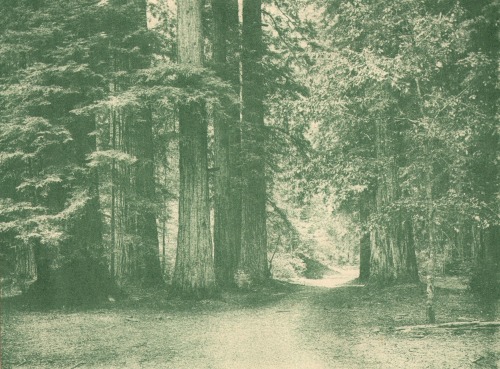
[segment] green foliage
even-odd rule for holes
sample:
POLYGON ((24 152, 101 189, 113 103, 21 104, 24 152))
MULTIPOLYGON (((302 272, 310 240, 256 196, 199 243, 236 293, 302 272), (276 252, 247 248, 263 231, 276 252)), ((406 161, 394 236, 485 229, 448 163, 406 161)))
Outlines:
MULTIPOLYGON (((372 231, 403 222, 410 223, 422 264, 430 257, 427 241, 433 229, 441 269, 473 270, 472 286, 480 287, 485 279, 475 264, 485 250, 484 242, 500 225, 500 201, 498 161, 498 103, 500 94, 498 78, 498 3, 491 0, 472 5, 469 1, 365 0, 341 1, 277 0, 264 2, 263 26, 266 51, 262 64, 266 128, 251 133, 265 138, 269 251, 276 251, 275 268, 283 276, 302 272, 305 262, 292 255, 299 250, 309 257, 328 261, 355 260, 352 254, 358 251, 357 239, 363 229, 372 231), (369 202, 370 217, 361 221, 360 208, 369 202), (311 243, 304 235, 328 238, 328 242, 311 243)), ((104 219, 104 243, 125 245, 133 252, 145 242, 133 231, 135 219, 146 210, 158 211, 165 230, 170 214, 166 204, 177 197, 177 104, 203 101, 210 111, 228 115, 240 102, 236 87, 207 68, 194 68, 176 63, 175 22, 166 2, 149 4, 154 27, 149 29, 144 1, 0 1, 0 256, 15 261, 16 246, 40 244, 50 252, 55 267, 83 258, 79 247, 71 244, 78 236, 76 224, 88 215, 89 207, 104 219), (155 186, 153 196, 146 196, 138 173, 147 165, 141 144, 145 123, 152 123, 155 186), (123 223, 112 232, 111 213, 123 223), (92 203, 97 197, 98 188, 102 212, 92 203), (118 242, 113 232, 124 232, 118 242)), ((231 76, 236 80, 238 52, 230 54, 231 76)), ((116 250, 107 249, 109 261, 116 250)), ((498 269, 499 259, 489 267, 498 269)))
POLYGON ((88 164, 89 167, 99 167, 104 166, 110 168, 112 163, 118 164, 129 165, 136 163, 137 159, 133 155, 117 150, 101 150, 99 151, 95 151, 88 156, 89 161, 88 164))
MULTIPOLYGON (((458 2, 443 1, 432 3, 408 0, 403 2, 375 1, 330 2, 324 9, 325 21, 322 34, 329 42, 324 49, 313 54, 314 65, 311 80, 310 114, 314 117, 313 144, 318 153, 309 169, 315 187, 333 201, 337 209, 350 209, 354 216, 364 194, 380 194, 381 184, 398 194, 388 202, 379 201, 369 220, 370 227, 387 227, 403 217, 414 224, 418 246, 425 250, 428 246, 426 240, 430 227, 427 213, 430 205, 433 211, 433 225, 437 230, 438 252, 456 254, 461 246, 455 241, 472 228, 484 233, 499 225, 498 211, 498 173, 494 158, 498 149, 498 138, 493 107, 499 95, 493 83, 498 63, 497 41, 483 32, 492 25, 490 17, 480 16, 458 2), (478 47, 478 33, 492 41, 488 46, 478 47), (432 199, 429 205, 429 187, 432 199)), ((492 3, 478 12, 491 12, 495 7, 492 3)))
MULTIPOLYGON (((156 33, 147 31, 142 21, 146 19, 145 8, 143 17, 135 2, 124 3, 84 1, 56 1, 42 4, 19 2, 6 6, 6 12, 2 12, 0 23, 5 30, 0 37, 1 123, 0 146, 0 197, 7 204, 0 231, 1 251, 8 253, 16 244, 39 245, 50 255, 50 269, 71 271, 76 263, 84 269, 87 262, 96 265, 96 272, 106 270, 108 266, 97 266, 102 261, 100 253, 100 214, 95 191, 96 169, 101 169, 112 161, 130 164, 134 162, 134 157, 121 152, 106 150, 94 152, 99 128, 96 122, 102 110, 94 107, 113 105, 111 85, 136 78, 121 72, 122 66, 148 67, 152 52, 161 46, 156 33)), ((80 286, 83 294, 92 281, 84 281, 86 272, 82 271, 63 277, 74 289, 79 277, 86 286, 80 286)), ((120 102, 121 106, 130 106, 135 96, 129 93, 129 101, 120 102)), ((57 287, 58 281, 44 281, 57 287)))
POLYGON ((306 265, 301 258, 289 253, 285 253, 281 252, 275 254, 271 267, 271 271, 273 278, 287 280, 303 276, 306 269, 306 265))

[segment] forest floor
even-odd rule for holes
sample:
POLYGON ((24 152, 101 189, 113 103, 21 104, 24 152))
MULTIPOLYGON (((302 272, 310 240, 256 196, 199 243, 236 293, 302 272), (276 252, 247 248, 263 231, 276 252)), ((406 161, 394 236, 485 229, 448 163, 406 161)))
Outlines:
MULTIPOLYGON (((352 270, 320 280, 298 280, 288 283, 275 281, 257 291, 225 293, 220 300, 195 302, 170 299, 158 292, 140 293, 99 308, 81 311, 57 310, 38 312, 5 300, 2 304, 2 323, 1 368, 162 368, 185 369, 284 369, 431 368, 500 368, 500 328, 434 329, 411 331, 397 331, 395 327, 425 323, 425 292, 422 286, 405 285, 382 288, 369 288, 354 283, 352 270)), ((481 301, 470 294, 458 279, 448 279, 436 289, 436 314, 438 322, 465 320, 499 320, 500 301, 481 301)))

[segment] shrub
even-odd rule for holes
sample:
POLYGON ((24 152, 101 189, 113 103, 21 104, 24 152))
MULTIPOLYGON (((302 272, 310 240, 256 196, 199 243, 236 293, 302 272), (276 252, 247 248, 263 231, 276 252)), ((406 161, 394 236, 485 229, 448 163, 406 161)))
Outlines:
POLYGON ((284 253, 276 253, 273 259, 271 267, 271 271, 273 278, 280 279, 291 279, 296 278, 302 275, 306 269, 305 263, 298 257, 290 254, 284 253))

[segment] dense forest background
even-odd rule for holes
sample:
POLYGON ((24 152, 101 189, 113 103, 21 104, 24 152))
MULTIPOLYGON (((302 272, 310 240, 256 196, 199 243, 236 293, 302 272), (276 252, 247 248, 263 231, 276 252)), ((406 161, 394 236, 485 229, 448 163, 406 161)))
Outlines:
POLYGON ((471 289, 491 295, 500 293, 499 90, 499 2, 495 0, 351 0, 249 0, 181 0, 174 2, 137 0, 1 0, 0 25, 0 267, 3 289, 20 290, 43 304, 78 304, 102 300, 128 286, 171 288, 173 293, 198 297, 213 296, 219 288, 250 287, 273 277, 314 276, 318 266, 360 264, 360 280, 369 283, 417 282, 424 275, 451 274, 468 278, 471 289))

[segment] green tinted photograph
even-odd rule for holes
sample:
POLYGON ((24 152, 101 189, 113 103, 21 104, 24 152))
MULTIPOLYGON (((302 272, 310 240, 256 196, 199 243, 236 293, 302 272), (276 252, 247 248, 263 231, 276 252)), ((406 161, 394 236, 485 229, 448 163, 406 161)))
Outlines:
POLYGON ((0 0, 0 369, 500 369, 500 27, 500 0, 0 0))

